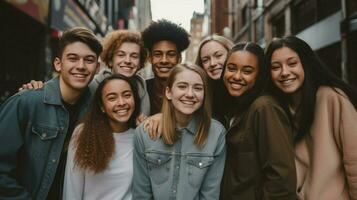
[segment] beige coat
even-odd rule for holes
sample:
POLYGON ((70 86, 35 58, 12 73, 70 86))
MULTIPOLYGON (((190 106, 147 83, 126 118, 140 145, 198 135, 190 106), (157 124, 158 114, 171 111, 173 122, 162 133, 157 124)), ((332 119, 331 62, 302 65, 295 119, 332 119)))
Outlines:
POLYGON ((303 140, 296 144, 295 148, 296 154, 297 182, 297 191, 299 199, 308 200, 342 200, 357 199, 357 113, 354 107, 343 92, 339 90, 340 95, 330 87, 323 86, 319 88, 317 92, 314 121, 312 125, 310 134, 306 136, 303 140))

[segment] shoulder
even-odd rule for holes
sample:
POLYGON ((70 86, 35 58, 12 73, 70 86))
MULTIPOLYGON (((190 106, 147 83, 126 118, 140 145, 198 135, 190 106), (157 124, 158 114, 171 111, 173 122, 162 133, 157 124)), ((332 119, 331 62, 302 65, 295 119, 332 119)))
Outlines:
POLYGON ((348 99, 348 98, 344 92, 340 89, 338 88, 334 88, 327 86, 320 86, 317 91, 316 96, 317 101, 326 100, 338 99, 341 98, 348 99))
POLYGON ((211 120, 211 125, 210 130, 216 132, 216 133, 225 134, 226 130, 224 126, 218 121, 214 119, 211 120))
POLYGON ((134 136, 135 140, 146 141, 146 140, 150 140, 148 134, 145 129, 144 127, 144 123, 142 123, 138 126, 137 126, 134 132, 134 136))
POLYGON ((255 100, 254 100, 250 107, 251 110, 260 110, 262 109, 274 107, 275 108, 280 108, 280 106, 276 98, 270 95, 264 95, 259 97, 255 100))
POLYGON ((24 104, 29 104, 27 105, 32 106, 37 103, 43 103, 44 96, 43 87, 42 89, 34 90, 23 90, 15 94, 7 99, 3 104, 4 105, 12 104, 16 102, 20 102, 24 104))

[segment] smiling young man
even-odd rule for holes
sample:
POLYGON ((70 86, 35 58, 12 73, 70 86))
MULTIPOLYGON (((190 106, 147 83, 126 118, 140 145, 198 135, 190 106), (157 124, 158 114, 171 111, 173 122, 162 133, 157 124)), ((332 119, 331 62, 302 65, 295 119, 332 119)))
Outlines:
POLYGON ((142 33, 142 39, 146 48, 148 49, 149 53, 149 58, 154 74, 154 78, 152 79, 146 80, 147 90, 149 94, 150 100, 151 115, 155 114, 160 112, 162 104, 164 94, 164 90, 166 85, 166 81, 171 71, 177 64, 181 62, 181 52, 187 48, 189 44, 189 35, 185 29, 178 25, 166 20, 161 20, 151 23, 142 33))
POLYGON ((102 50, 102 46, 93 33, 87 29, 77 27, 66 31, 60 39, 58 55, 54 61, 54 66, 59 75, 46 83, 42 89, 23 91, 9 98, 0 108, 0 199, 61 199, 63 179, 67 154, 67 146, 73 130, 78 120, 84 113, 91 95, 88 86, 99 67, 98 58, 102 50))

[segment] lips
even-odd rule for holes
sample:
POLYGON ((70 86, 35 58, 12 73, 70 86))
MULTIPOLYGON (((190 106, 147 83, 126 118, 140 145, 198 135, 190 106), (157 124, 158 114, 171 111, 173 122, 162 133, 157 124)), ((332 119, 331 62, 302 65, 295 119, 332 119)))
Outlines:
POLYGON ((244 86, 246 85, 241 83, 235 82, 229 82, 232 89, 237 90, 239 90, 244 86))
POLYGON ((79 73, 71 73, 71 75, 77 79, 85 79, 88 75, 87 74, 79 73))
POLYGON ((281 83, 283 85, 289 85, 295 81, 297 79, 295 78, 290 78, 288 79, 280 80, 279 83, 281 83))
POLYGON ((196 102, 197 101, 187 100, 180 100, 183 104, 188 105, 194 105, 196 102))
POLYGON ((120 116, 124 116, 128 114, 130 109, 128 108, 124 108, 126 109, 122 109, 114 110, 114 114, 115 113, 120 116))
POLYGON ((163 73, 171 71, 172 67, 157 67, 158 71, 163 72, 163 73))

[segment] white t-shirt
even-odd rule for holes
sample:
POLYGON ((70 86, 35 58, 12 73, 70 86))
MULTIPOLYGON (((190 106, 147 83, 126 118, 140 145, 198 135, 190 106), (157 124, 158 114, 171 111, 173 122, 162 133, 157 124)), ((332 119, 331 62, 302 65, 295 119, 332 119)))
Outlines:
MULTIPOLYGON (((84 171, 75 166, 74 165, 74 161, 75 149, 71 143, 68 153, 64 184, 63 199, 68 200, 79 200, 83 199, 88 200, 131 200, 132 198, 133 157, 133 143, 134 129, 130 129, 122 133, 114 133, 115 145, 115 154, 109 164, 108 168, 100 174, 93 174, 92 172, 84 171)), ((74 134, 82 127, 77 127, 74 134)))

